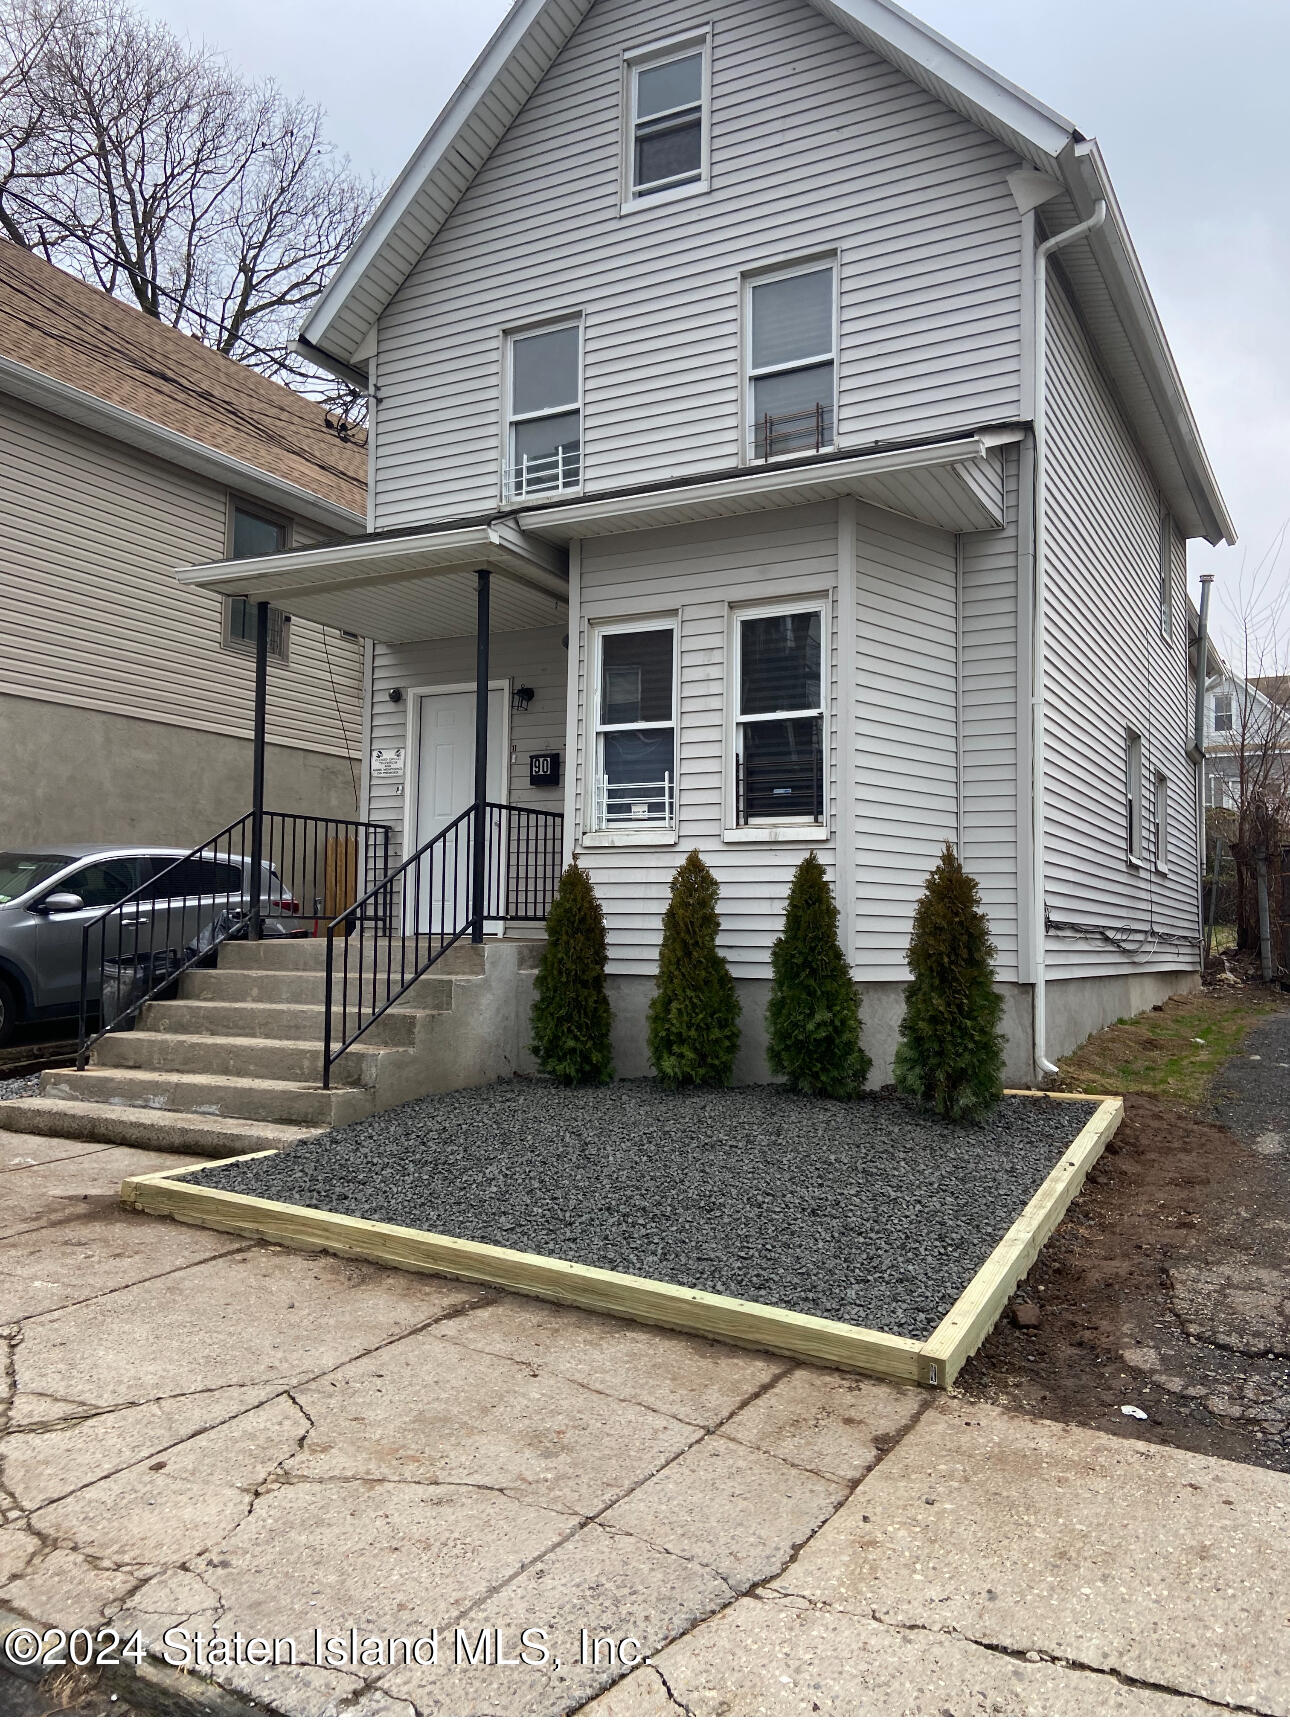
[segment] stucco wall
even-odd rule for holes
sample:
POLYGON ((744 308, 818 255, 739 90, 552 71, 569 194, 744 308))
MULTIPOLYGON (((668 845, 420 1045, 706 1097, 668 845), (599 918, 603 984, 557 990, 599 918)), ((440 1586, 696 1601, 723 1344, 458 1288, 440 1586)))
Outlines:
MULTIPOLYGON (((0 694, 0 846, 78 842, 115 842, 196 845, 248 810, 251 800, 252 755, 251 742, 201 730, 0 694)), ((270 744, 266 765, 266 806, 283 811, 353 818, 357 807, 350 762, 343 757, 270 744)))

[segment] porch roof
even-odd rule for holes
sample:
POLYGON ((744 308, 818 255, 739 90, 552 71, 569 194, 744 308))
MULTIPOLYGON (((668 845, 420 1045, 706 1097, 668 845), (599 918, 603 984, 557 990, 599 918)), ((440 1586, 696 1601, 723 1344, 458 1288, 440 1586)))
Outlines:
POLYGON ((667 483, 572 502, 547 504, 520 511, 516 518, 524 532, 557 542, 726 517, 850 497, 952 532, 988 531, 1003 526, 1006 519, 1001 446, 1021 441, 1021 428, 1009 427, 930 444, 898 446, 861 455, 812 456, 801 461, 745 469, 704 479, 667 483))
POLYGON ((291 614, 387 643, 474 636, 476 629, 476 569, 492 571, 492 630, 507 631, 553 626, 568 619, 567 551, 532 538, 508 519, 491 519, 388 533, 267 555, 181 569, 179 579, 187 585, 274 603, 291 614))

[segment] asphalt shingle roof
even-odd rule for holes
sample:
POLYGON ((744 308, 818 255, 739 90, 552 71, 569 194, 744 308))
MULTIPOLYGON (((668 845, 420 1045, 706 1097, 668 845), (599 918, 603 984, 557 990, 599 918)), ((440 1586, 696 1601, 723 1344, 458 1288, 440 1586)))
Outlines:
POLYGON ((0 241, 0 354, 233 458, 362 515, 365 509, 367 460, 362 444, 343 441, 328 427, 323 407, 212 349, 198 339, 158 321, 10 243, 0 241))

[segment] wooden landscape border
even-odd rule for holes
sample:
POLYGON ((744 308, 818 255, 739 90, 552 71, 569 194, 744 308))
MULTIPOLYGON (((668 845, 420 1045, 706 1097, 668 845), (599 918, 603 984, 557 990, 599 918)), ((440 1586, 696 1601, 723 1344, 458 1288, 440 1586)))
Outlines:
MULTIPOLYGON (((403 1269, 487 1284, 525 1295, 780 1354, 829 1367, 860 1371, 901 1382, 949 1389, 965 1361, 993 1327, 1014 1289, 1063 1215, 1124 1115, 1121 1099, 1014 1090, 1007 1095, 1041 1097, 1053 1104, 1096 1102, 1097 1109, 928 1340, 922 1341, 588 1265, 197 1185, 180 1177, 201 1172, 206 1162, 169 1173, 125 1178, 120 1189, 123 1203, 140 1211, 305 1250, 321 1250, 403 1269)), ((219 1166, 279 1155, 277 1149, 223 1160, 219 1166)))

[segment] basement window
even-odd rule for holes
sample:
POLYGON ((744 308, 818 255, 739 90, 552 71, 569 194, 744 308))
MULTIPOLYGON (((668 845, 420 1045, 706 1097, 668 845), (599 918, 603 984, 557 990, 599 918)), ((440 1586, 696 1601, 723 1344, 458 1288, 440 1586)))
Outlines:
POLYGON ((630 53, 626 57, 626 119, 624 149, 624 210, 706 190, 708 181, 709 105, 708 40, 706 35, 630 53))

